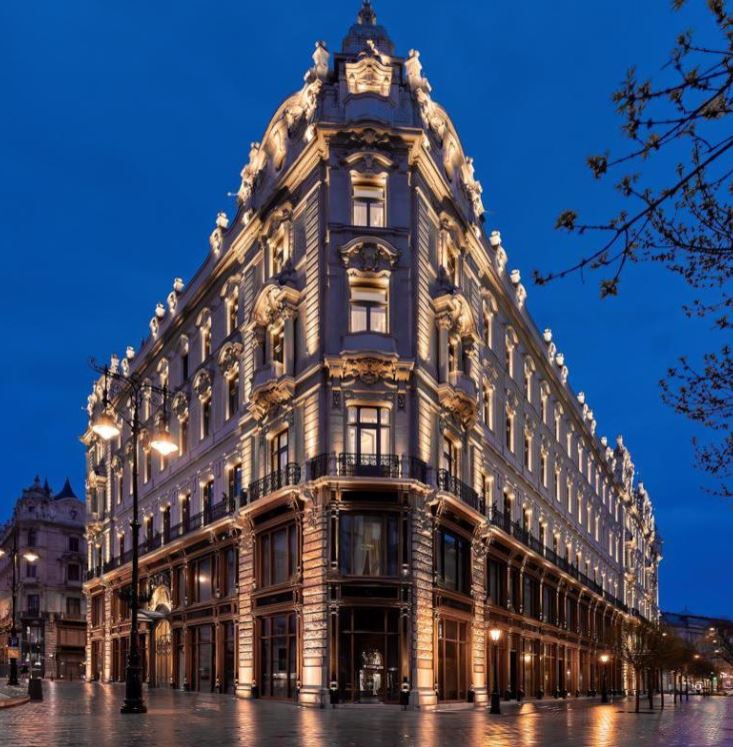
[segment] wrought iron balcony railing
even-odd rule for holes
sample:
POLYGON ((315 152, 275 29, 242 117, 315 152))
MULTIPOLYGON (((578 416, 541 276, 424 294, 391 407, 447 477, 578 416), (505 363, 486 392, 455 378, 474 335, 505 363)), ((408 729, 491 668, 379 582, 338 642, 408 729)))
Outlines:
POLYGON ((485 513, 485 500, 472 487, 458 479, 447 470, 442 468, 437 471, 437 488, 451 493, 475 510, 481 513, 485 513))
POLYGON ((356 476, 398 478, 400 477, 400 457, 393 454, 367 454, 341 453, 338 457, 338 467, 340 475, 348 477, 356 476))
POLYGON ((300 482, 301 474, 300 466, 295 463, 288 463, 284 469, 275 471, 258 480, 251 483, 248 492, 248 502, 250 503, 263 497, 284 487, 297 485, 300 482))

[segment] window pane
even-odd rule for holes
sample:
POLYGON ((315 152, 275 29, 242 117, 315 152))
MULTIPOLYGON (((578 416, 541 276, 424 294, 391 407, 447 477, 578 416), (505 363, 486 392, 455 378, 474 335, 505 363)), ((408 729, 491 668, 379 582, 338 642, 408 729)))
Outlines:
POLYGON ((387 289, 362 286, 353 286, 351 289, 351 299, 355 301, 367 301, 375 303, 385 304, 387 300, 387 289))
POLYGON ((356 305, 352 303, 351 308, 350 320, 351 332, 361 332, 367 330, 367 311, 366 307, 356 305))
POLYGON ((360 453, 364 455, 373 455, 377 454, 377 431, 369 429, 362 429, 360 435, 360 453))
POLYGON ((384 206, 380 203, 372 203, 370 206, 370 225, 373 227, 384 227, 384 206))
POLYGON ((354 425, 348 427, 348 451, 351 453, 356 453, 357 449, 357 427, 354 425))
POLYGON ((367 226, 367 214, 368 212, 367 203, 355 200, 353 207, 353 224, 356 226, 367 226))
POLYGON ((378 409, 369 407, 362 407, 360 410, 360 419, 362 423, 372 423, 376 424, 378 421, 378 409))
POLYGON ((288 554, 287 529, 276 531, 272 536, 273 556, 273 583, 282 583, 288 580, 288 554))
POLYGON ((364 198, 374 200, 384 200, 384 192, 382 187, 369 185, 354 185, 354 198, 364 198))
POLYGON ((371 308, 370 325, 371 332, 386 333, 387 331, 387 318, 386 307, 382 306, 375 306, 371 308))

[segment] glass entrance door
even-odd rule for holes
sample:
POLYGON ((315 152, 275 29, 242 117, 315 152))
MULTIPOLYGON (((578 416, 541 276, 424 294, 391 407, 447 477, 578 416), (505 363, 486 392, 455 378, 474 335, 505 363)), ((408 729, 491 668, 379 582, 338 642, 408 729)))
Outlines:
POLYGON ((169 620, 160 620, 156 626, 154 636, 155 670, 155 680, 154 685, 158 687, 165 687, 169 685, 172 673, 172 651, 171 626, 169 620))
POLYGON ((339 619, 339 640, 338 679, 341 696, 344 700, 363 703, 371 703, 397 700, 399 696, 400 677, 399 646, 400 637, 399 626, 399 611, 391 608, 365 607, 341 608, 339 619))

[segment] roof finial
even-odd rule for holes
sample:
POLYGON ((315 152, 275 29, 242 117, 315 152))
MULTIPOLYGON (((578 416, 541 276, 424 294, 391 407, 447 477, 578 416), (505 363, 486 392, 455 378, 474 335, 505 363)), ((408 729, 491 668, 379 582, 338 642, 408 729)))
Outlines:
POLYGON ((358 15, 357 20, 360 25, 368 25, 375 26, 377 19, 376 14, 371 4, 371 0, 363 0, 363 5, 358 15))

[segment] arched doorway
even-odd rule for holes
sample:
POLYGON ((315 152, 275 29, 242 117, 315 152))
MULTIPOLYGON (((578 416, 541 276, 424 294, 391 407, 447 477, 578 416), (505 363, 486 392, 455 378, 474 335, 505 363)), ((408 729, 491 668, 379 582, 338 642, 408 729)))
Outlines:
POLYGON ((170 621, 166 619, 160 619, 155 627, 154 635, 155 671, 155 685, 159 687, 165 687, 169 684, 172 673, 172 631, 170 621))

